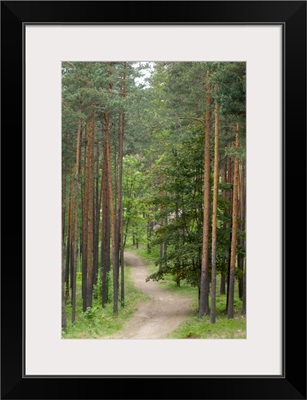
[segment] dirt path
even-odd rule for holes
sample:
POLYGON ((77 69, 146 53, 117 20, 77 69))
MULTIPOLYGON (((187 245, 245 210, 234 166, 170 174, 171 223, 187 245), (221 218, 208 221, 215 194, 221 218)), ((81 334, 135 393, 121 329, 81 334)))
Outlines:
POLYGON ((131 270, 133 278, 136 288, 148 295, 150 299, 142 303, 139 308, 130 320, 126 324, 123 330, 111 337, 115 339, 121 338, 124 339, 154 339, 163 338, 180 324, 187 316, 191 315, 191 298, 176 294, 161 288, 157 282, 151 281, 145 282, 148 275, 147 269, 141 258, 129 252, 125 252, 125 261, 131 270))

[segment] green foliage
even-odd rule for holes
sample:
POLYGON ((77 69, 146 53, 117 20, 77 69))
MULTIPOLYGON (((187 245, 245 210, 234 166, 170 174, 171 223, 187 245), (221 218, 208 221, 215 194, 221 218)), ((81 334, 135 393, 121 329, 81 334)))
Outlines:
POLYGON ((97 318, 97 313, 100 312, 100 309, 96 306, 92 307, 88 307, 84 313, 84 318, 88 321, 92 321, 97 318))
MULTIPOLYGON (((67 304, 66 310, 67 314, 67 330, 62 332, 62 338, 72 339, 73 338, 93 338, 108 337, 121 330, 125 321, 131 317, 133 313, 137 308, 139 304, 147 298, 144 294, 135 289, 131 277, 130 271, 126 267, 125 274, 125 288, 126 294, 125 303, 125 307, 121 309, 117 316, 113 316, 113 307, 111 302, 108 303, 106 307, 102 309, 100 296, 93 296, 93 306, 82 313, 81 282, 77 280, 77 305, 76 320, 73 326, 70 321, 71 315, 71 303, 67 304)), ((110 290, 112 287, 112 280, 110 283, 110 290)))

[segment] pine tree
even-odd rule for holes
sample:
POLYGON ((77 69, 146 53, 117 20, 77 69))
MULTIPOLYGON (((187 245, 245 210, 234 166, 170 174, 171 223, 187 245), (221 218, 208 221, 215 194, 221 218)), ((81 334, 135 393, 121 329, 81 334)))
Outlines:
POLYGON ((202 317, 209 314, 209 227, 210 205, 210 146, 211 124, 211 106, 212 100, 211 89, 211 85, 209 82, 206 97, 206 114, 205 137, 204 166, 204 207, 203 230, 203 239, 202 262, 201 273, 200 292, 199 311, 198 316, 202 317))
MULTIPOLYGON (((237 156, 234 162, 234 172, 233 195, 232 223, 231 248, 230 270, 229 279, 229 294, 228 303, 227 318, 233 318, 234 314, 234 290, 235 276, 236 254, 237 239, 238 221, 238 191, 239 169, 239 161, 237 156)), ((237 150, 239 147, 239 126, 237 123, 236 130, 236 140, 235 144, 237 150)))
POLYGON ((219 105, 217 102, 215 105, 215 125, 214 162, 214 177, 213 200, 212 228, 212 290, 211 300, 210 321, 211 323, 215 323, 216 315, 216 285, 217 263, 216 259, 217 255, 217 212, 218 192, 219 170, 219 105))
POLYGON ((77 249, 78 227, 78 213, 79 207, 78 205, 79 187, 80 159, 81 139, 82 130, 81 127, 81 119, 79 116, 78 123, 78 130, 76 152, 76 159, 75 180, 74 185, 75 189, 74 196, 74 223, 73 246, 73 257, 72 272, 73 270, 72 277, 72 323, 76 322, 75 321, 76 309, 76 282, 77 260, 77 249))

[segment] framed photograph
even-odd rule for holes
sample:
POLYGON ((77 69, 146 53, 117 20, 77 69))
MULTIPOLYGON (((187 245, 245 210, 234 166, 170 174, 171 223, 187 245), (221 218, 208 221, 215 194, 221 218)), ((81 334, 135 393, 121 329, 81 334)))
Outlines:
POLYGON ((27 2, 1 1, 2 140, 3 190, 3 250, 10 247, 2 261, 1 392, 2 399, 142 399, 182 398, 190 399, 306 399, 306 260, 305 256, 306 186, 306 1, 287 1, 105 2, 101 1, 27 2), (22 160, 22 210, 15 170, 17 153, 22 160), (19 258, 13 246, 19 221, 22 221, 22 249, 19 258))

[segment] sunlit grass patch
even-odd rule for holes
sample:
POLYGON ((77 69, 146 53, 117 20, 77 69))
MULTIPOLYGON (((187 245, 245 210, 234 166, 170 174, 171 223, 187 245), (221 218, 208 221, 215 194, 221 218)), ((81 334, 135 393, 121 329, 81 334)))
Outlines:
POLYGON ((234 319, 229 319, 225 316, 221 316, 217 317, 215 324, 211 324, 208 317, 198 318, 196 315, 189 319, 184 322, 181 326, 171 333, 168 337, 171 338, 176 339, 180 338, 185 339, 233 339, 246 339, 246 319, 242 316, 240 314, 236 314, 234 319))

